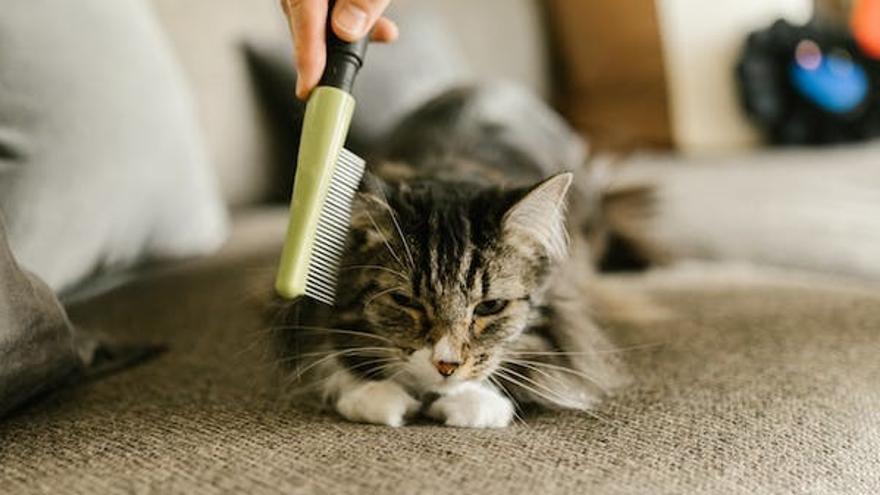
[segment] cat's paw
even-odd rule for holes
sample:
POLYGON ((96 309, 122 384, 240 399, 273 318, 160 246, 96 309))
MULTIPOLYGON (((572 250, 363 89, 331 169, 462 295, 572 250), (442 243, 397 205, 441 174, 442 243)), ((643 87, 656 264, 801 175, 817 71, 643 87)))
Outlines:
POLYGON ((435 419, 442 421, 448 426, 478 428, 499 428, 508 426, 513 419, 514 411, 513 404, 506 398, 490 387, 475 384, 465 386, 454 392, 439 398, 431 404, 427 411, 427 415, 435 419))
POLYGON ((420 403, 409 395, 401 386, 394 382, 387 381, 367 381, 341 393, 336 403, 336 411, 350 421, 380 424, 395 427, 403 425, 404 419, 418 411, 420 407, 420 403))

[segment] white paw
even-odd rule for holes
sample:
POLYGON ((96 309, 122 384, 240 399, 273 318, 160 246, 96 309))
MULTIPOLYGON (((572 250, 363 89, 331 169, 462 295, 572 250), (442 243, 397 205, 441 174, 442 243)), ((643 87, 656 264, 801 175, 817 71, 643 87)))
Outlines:
POLYGON ((466 385, 448 395, 438 398, 429 408, 427 412, 428 416, 443 421, 448 426, 478 428, 499 428, 508 426, 513 418, 514 409, 512 403, 493 389, 482 385, 466 385))
POLYGON ((404 418, 418 411, 420 403, 414 399, 398 384, 390 381, 366 381, 342 392, 336 402, 336 409, 342 416, 351 421, 386 425, 395 427, 403 425, 404 418))

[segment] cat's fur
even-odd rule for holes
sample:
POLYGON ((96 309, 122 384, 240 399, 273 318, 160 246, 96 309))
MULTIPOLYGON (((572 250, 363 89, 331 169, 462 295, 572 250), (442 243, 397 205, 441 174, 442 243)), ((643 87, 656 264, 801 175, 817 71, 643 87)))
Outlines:
POLYGON ((552 408, 588 410, 626 380, 612 346, 599 327, 593 304, 594 264, 605 257, 590 248, 602 244, 601 194, 589 189, 589 181, 565 170, 579 168, 584 158, 580 143, 550 109, 512 89, 467 88, 450 92, 426 104, 397 127, 364 182, 353 207, 351 231, 340 274, 336 306, 331 308, 303 300, 285 309, 276 328, 275 348, 298 397, 309 396, 350 420, 398 426, 418 412, 451 426, 502 427, 513 421, 519 404, 535 403, 552 408))

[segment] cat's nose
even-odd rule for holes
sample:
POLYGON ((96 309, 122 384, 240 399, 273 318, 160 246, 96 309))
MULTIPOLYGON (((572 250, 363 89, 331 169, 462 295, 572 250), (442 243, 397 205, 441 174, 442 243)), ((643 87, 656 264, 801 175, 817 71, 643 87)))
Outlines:
POLYGON ((460 362, 436 361, 434 363, 435 367, 442 376, 447 377, 451 376, 457 369, 460 365, 460 362))

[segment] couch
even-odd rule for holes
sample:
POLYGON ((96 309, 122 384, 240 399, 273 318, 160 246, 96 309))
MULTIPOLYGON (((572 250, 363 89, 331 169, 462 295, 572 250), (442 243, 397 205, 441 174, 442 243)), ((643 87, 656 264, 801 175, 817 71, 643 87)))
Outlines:
MULTIPOLYGON (((294 407, 278 393, 279 385, 264 347, 266 330, 262 304, 275 267, 286 220, 285 206, 266 204, 273 181, 267 118, 261 109, 240 49, 243 37, 284 36, 275 2, 154 0, 155 5, 176 46, 201 106, 204 127, 232 213, 232 236, 223 248, 213 256, 147 267, 125 284, 70 300, 67 307, 73 324, 116 339, 165 344, 168 350, 158 358, 121 373, 89 381, 43 399, 0 423, 0 493, 177 493, 198 494, 235 493, 880 493, 880 289, 866 278, 746 264, 695 261, 644 273, 610 277, 607 283, 648 293, 664 310, 650 318, 611 329, 634 376, 633 384, 591 414, 529 411, 525 422, 500 430, 453 429, 422 422, 401 429, 349 423, 335 416, 294 407)), ((521 30, 511 35, 530 56, 491 58, 492 73, 517 79, 541 93, 549 91, 541 25, 528 24, 537 2, 506 2, 509 17, 521 30)), ((478 35, 478 22, 453 23, 466 40, 478 35)), ((455 21, 455 7, 444 5, 443 14, 455 21)), ((480 2, 479 15, 490 15, 491 9, 480 2)))

